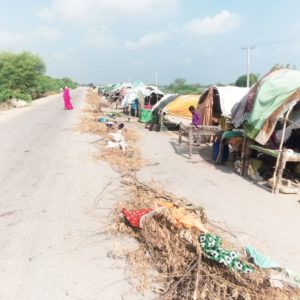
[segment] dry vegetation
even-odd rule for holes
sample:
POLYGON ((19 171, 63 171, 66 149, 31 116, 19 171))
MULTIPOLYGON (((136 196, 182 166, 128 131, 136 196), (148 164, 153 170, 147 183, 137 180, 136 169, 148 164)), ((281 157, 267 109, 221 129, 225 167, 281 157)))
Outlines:
MULTIPOLYGON (((175 195, 167 194, 161 189, 138 182, 134 177, 126 176, 123 183, 130 188, 132 198, 119 202, 115 210, 114 221, 111 230, 116 233, 129 235, 139 242, 139 250, 127 253, 127 259, 129 263, 129 278, 141 293, 149 289, 156 292, 157 298, 166 300, 177 299, 190 299, 217 300, 226 299, 250 300, 299 299, 300 291, 286 285, 283 290, 272 288, 270 284, 268 271, 263 271, 253 266, 255 271, 249 274, 241 274, 220 265, 206 258, 201 252, 200 242, 198 242, 199 232, 193 229, 187 230, 179 230, 174 224, 167 209, 146 220, 142 229, 133 229, 119 214, 122 207, 134 209, 153 207, 160 201, 166 201, 175 202, 178 207, 183 206, 188 203, 183 199, 178 199, 175 195)), ((187 212, 196 215, 205 223, 206 217, 204 210, 196 211, 191 210, 187 212)), ((224 240, 224 246, 229 249, 234 247, 224 240)), ((210 231, 214 232, 211 226, 210 231)))
POLYGON ((138 138, 135 132, 125 128, 122 133, 124 135, 125 139, 128 144, 128 148, 125 154, 123 153, 121 149, 109 149, 105 148, 106 143, 109 138, 109 133, 116 132, 116 129, 108 128, 105 124, 98 121, 100 117, 105 115, 102 109, 105 105, 101 97, 97 95, 93 90, 89 90, 86 97, 87 105, 83 110, 80 122, 75 128, 80 132, 94 134, 100 136, 102 139, 97 144, 99 151, 94 156, 96 159, 105 160, 113 166, 117 170, 123 173, 129 171, 136 171, 140 169, 143 164, 138 147, 136 145, 138 138))

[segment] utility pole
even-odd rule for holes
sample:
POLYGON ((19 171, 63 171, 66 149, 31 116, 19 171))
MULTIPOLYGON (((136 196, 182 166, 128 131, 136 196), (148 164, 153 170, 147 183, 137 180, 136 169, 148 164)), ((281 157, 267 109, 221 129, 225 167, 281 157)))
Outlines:
POLYGON ((156 70, 155 75, 155 82, 157 88, 158 82, 158 73, 156 70))
POLYGON ((251 46, 247 45, 249 46, 244 46, 240 48, 243 50, 247 50, 247 87, 249 87, 250 75, 250 50, 252 50, 256 47, 253 45, 251 46))

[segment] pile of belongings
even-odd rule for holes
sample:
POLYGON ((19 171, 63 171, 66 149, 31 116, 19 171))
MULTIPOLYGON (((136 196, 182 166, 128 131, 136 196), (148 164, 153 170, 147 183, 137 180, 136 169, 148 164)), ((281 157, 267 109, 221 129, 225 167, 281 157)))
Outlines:
POLYGON ((122 123, 118 125, 118 129, 117 132, 113 133, 109 133, 110 140, 107 143, 106 149, 107 148, 109 148, 113 149, 117 148, 122 149, 123 153, 126 154, 126 151, 128 146, 123 135, 122 136, 122 131, 124 127, 124 124, 122 123))
POLYGON ((160 202, 156 208, 148 208, 128 210, 127 208, 122 208, 121 212, 130 225, 135 228, 141 229, 148 218, 152 218, 153 216, 162 213, 165 209, 170 213, 170 217, 173 224, 178 230, 183 229, 194 229, 200 232, 199 237, 199 241, 203 254, 209 259, 238 272, 245 273, 253 272, 253 268, 240 260, 236 252, 227 250, 221 247, 223 239, 208 232, 208 230, 202 223, 199 217, 185 212, 185 207, 176 207, 174 203, 168 202, 160 202))

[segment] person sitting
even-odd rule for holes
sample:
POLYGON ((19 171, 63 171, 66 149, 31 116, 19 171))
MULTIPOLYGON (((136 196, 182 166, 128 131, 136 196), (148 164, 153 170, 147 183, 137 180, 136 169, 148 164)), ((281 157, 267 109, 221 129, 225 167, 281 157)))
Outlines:
POLYGON ((200 115, 196 110, 194 106, 190 106, 189 109, 189 110, 192 114, 192 121, 191 125, 193 125, 197 127, 201 125, 202 124, 202 120, 200 115))

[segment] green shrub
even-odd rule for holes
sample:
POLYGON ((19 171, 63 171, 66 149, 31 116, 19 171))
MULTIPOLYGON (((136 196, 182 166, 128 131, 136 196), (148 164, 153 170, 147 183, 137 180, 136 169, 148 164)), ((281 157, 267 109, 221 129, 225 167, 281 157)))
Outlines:
POLYGON ((6 52, 0 52, 0 102, 3 102, 12 98, 15 98, 30 101, 45 95, 46 93, 53 92, 58 93, 65 85, 71 88, 75 88, 79 85, 67 77, 60 79, 53 78, 45 75, 46 67, 42 59, 38 56, 29 52, 23 52, 17 53, 5 51, 6 52))

